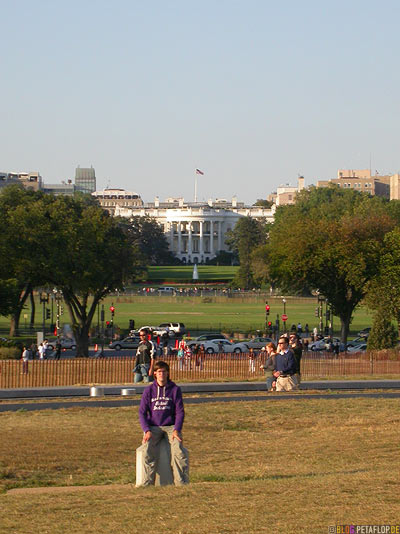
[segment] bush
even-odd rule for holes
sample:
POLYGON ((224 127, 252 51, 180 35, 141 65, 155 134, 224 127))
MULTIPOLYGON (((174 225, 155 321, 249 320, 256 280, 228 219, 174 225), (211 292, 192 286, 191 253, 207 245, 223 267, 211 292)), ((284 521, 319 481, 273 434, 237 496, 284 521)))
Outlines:
POLYGON ((0 360, 4 360, 11 359, 17 360, 21 358, 21 350, 17 347, 13 346, 13 347, 0 346, 0 360))
POLYGON ((395 347, 397 343, 397 332, 389 317, 388 319, 386 310, 378 309, 375 314, 370 334, 368 340, 367 349, 372 350, 389 349, 395 347))

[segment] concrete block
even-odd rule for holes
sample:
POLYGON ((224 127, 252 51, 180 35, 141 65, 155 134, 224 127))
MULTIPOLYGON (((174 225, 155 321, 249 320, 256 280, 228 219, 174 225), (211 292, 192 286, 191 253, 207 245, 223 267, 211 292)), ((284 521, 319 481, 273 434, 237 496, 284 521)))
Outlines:
POLYGON ((100 387, 94 386, 90 388, 90 396, 93 397, 97 397, 104 396, 104 387, 100 387))
MULTIPOLYGON (((155 486, 173 485, 174 483, 173 473, 171 465, 171 454, 169 441, 166 437, 160 440, 159 449, 159 458, 156 464, 155 486)), ((142 445, 136 449, 136 487, 143 485, 143 477, 144 469, 143 465, 144 453, 144 445, 142 445)), ((189 452, 184 447, 184 451, 187 457, 189 452)))

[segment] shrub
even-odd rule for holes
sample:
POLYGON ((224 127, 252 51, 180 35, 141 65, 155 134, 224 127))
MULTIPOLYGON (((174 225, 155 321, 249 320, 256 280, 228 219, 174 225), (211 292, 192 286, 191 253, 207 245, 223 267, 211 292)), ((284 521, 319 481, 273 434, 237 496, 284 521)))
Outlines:
POLYGON ((0 346, 0 360, 12 359, 17 360, 21 358, 21 350, 17 347, 13 346, 13 347, 0 346))

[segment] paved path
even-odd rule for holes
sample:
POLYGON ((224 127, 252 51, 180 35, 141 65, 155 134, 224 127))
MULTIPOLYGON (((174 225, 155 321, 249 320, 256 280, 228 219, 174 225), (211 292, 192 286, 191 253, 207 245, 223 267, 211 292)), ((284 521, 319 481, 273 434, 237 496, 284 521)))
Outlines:
MULTIPOLYGON (((293 393, 264 393, 264 395, 232 396, 198 397, 194 398, 190 397, 184 397, 185 404, 219 403, 230 402, 262 401, 266 402, 295 400, 299 401, 321 399, 326 399, 333 400, 351 398, 400 398, 400 392, 390 392, 386 391, 370 393, 368 392, 355 391, 346 393, 317 393, 313 394, 293 393)), ((134 399, 98 400, 83 400, 37 402, 27 403, 28 402, 12 403, 0 403, 0 412, 19 411, 19 410, 30 411, 36 411, 52 409, 87 408, 104 408, 129 407, 138 406, 140 402, 140 398, 134 399)))
MULTIPOLYGON (((0 400, 45 398, 82 397, 90 396, 90 386, 59 386, 57 387, 27 388, 5 389, 0 389, 0 400)), ((344 380, 340 381, 326 380, 321 381, 305 381, 301 383, 301 390, 352 390, 385 389, 400 389, 400 380, 344 380)), ((183 383, 180 384, 183 393, 203 393, 252 391, 265 392, 265 381, 260 382, 217 382, 183 383)), ((140 385, 131 384, 129 385, 103 385, 105 395, 117 396, 121 395, 121 389, 125 388, 136 389, 136 393, 140 395, 145 385, 140 385)))

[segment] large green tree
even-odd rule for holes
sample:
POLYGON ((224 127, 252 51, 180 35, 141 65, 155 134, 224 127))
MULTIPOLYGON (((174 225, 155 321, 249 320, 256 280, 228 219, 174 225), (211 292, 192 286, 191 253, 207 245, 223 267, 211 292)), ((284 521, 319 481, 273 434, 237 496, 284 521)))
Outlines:
POLYGON ((162 227, 154 218, 147 216, 135 216, 129 221, 123 223, 127 228, 132 242, 137 248, 145 259, 148 265, 169 265, 177 263, 177 259, 169 249, 169 245, 162 227))
POLYGON ((368 306, 378 312, 383 310, 387 318, 397 320, 400 338, 400 227, 397 227, 385 236, 383 245, 379 259, 379 275, 371 282, 368 294, 367 301, 368 306))
POLYGON ((121 289, 126 282, 134 277, 143 267, 140 258, 131 244, 128 236, 117 220, 111 217, 99 207, 86 198, 58 197, 42 203, 40 217, 43 222, 42 232, 44 244, 42 248, 44 258, 41 268, 46 270, 48 283, 62 291, 64 299, 73 322, 72 326, 77 344, 77 356, 87 356, 89 340, 88 336, 91 323, 98 304, 108 293, 116 289, 121 289))
POLYGON ((16 333, 20 313, 33 288, 44 287, 61 289, 72 320, 72 326, 77 343, 78 355, 87 357, 89 340, 88 334, 97 305, 104 296, 121 286, 144 269, 140 255, 132 244, 129 236, 120 221, 109 216, 90 196, 62 197, 32 193, 16 188, 6 188, 0 196, 0 207, 3 218, 3 231, 0 237, 0 250, 2 254, 0 262, 0 289, 7 297, 9 312, 11 307, 11 334, 16 333))
POLYGON ((239 219, 232 231, 228 233, 225 241, 234 254, 238 256, 240 266, 234 280, 234 284, 239 287, 246 289, 254 287, 255 283, 253 270, 251 262, 251 254, 255 248, 265 242, 266 236, 266 227, 265 223, 256 219, 247 216, 239 219))
POLYGON ((10 315, 10 336, 18 335, 19 322, 21 313, 34 287, 45 283, 46 273, 38 268, 42 256, 41 243, 38 239, 38 227, 31 223, 28 214, 43 198, 43 194, 26 190, 14 185, 3 189, 0 195, 0 211, 2 222, 2 231, 0 235, 0 288, 1 298, 0 313, 4 315, 10 315))
POLYGON ((268 266, 269 279, 274 283, 285 289, 297 290, 306 287, 317 290, 327 298, 335 315, 339 316, 341 323, 341 340, 346 343, 354 310, 366 294, 369 283, 378 274, 380 257, 385 235, 394 228, 396 221, 389 213, 388 202, 352 191, 331 187, 304 191, 298 195, 296 205, 277 208, 275 221, 270 230, 268 244, 258 251, 258 260, 262 254, 268 266))

